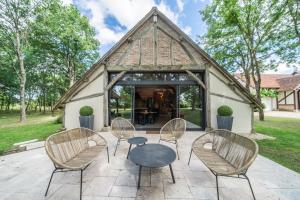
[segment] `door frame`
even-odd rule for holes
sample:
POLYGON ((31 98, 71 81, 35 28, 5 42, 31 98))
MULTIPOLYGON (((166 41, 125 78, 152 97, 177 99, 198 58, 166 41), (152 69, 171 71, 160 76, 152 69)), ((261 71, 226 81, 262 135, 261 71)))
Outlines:
MULTIPOLYGON (((135 88, 138 87, 142 87, 161 86, 165 87, 166 86, 171 85, 175 86, 176 98, 176 116, 180 118, 180 86, 187 85, 197 85, 200 89, 201 98, 200 99, 202 103, 201 122, 201 128, 187 128, 187 130, 194 131, 201 131, 205 130, 206 124, 207 115, 206 110, 206 105, 205 90, 195 81, 188 80, 182 81, 170 81, 154 80, 134 81, 130 81, 118 80, 114 85, 126 86, 130 86, 131 88, 131 99, 132 97, 131 106, 131 121, 134 123, 135 114, 134 116, 135 103, 135 88)), ((108 106, 109 126, 111 123, 111 92, 113 88, 112 86, 110 90, 109 88, 108 96, 109 100, 108 101, 108 106)), ((158 74, 159 73, 178 73, 187 74, 186 72, 182 71, 171 72, 169 71, 157 71, 158 74)), ((140 128, 136 130, 160 130, 160 128, 144 128, 140 129, 140 128)), ((156 72, 146 72, 132 71, 128 73, 156 73, 156 72)), ((202 80, 204 80, 204 71, 197 71, 195 72, 200 72, 202 77, 202 80)), ((117 72, 112 72, 115 73, 117 72)))

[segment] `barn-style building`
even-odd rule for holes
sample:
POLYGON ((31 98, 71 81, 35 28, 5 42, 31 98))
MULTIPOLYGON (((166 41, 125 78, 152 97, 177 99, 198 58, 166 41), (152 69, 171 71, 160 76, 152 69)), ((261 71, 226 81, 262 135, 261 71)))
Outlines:
POLYGON ((138 130, 158 130, 167 121, 173 118, 180 117, 186 119, 188 130, 204 130, 217 128, 216 114, 218 106, 227 105, 233 108, 233 131, 241 133, 251 133, 253 126, 253 108, 261 106, 257 101, 236 79, 220 66, 191 39, 163 14, 154 8, 142 19, 96 63, 62 96, 54 107, 64 109, 64 126, 68 129, 79 127, 79 109, 86 104, 94 109, 94 130, 100 130, 109 127, 112 119, 118 116, 122 116, 132 121, 138 130))

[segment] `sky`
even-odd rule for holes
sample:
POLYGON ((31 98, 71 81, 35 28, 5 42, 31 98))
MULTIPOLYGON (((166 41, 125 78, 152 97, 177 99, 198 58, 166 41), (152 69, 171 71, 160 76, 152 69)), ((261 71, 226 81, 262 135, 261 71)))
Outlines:
MULTIPOLYGON (((210 0, 62 0, 64 5, 74 4, 78 8, 82 15, 88 17, 91 26, 95 28, 97 34, 96 36, 100 43, 100 56, 102 56, 124 35, 142 18, 155 6, 190 37, 196 42, 198 36, 206 33, 207 29, 206 24, 203 22, 199 11, 205 8, 210 2, 210 0)), ((290 73, 294 70, 291 68, 287 68, 285 64, 280 64, 277 71, 269 71, 266 73, 290 73)))

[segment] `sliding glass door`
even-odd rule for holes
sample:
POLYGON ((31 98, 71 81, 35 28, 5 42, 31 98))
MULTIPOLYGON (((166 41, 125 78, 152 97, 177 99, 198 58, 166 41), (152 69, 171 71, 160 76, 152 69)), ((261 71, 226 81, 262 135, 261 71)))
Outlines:
POLYGON ((132 112, 133 102, 132 104, 133 99, 132 94, 133 96, 133 87, 131 86, 115 85, 110 91, 110 118, 111 120, 115 118, 116 117, 121 117, 131 120, 132 118, 133 113, 132 112))
POLYGON ((202 129, 204 125, 203 122, 203 114, 204 116, 203 109, 203 94, 202 89, 198 86, 200 85, 184 85, 179 87, 179 116, 180 118, 184 118, 187 122, 187 128, 190 129, 202 129))
MULTIPOLYGON (((184 118, 187 122, 187 129, 192 130, 203 130, 205 127, 205 104, 204 91, 194 79, 184 72, 174 72, 170 73, 166 72, 153 73, 143 72, 129 72, 113 86, 109 93, 109 111, 110 121, 119 116, 127 119, 134 123, 137 129, 153 129, 158 130, 169 120, 178 117, 184 118)), ((194 73, 203 81, 203 73, 199 72, 194 73)), ((110 73, 110 80, 114 77, 116 73, 110 73)))

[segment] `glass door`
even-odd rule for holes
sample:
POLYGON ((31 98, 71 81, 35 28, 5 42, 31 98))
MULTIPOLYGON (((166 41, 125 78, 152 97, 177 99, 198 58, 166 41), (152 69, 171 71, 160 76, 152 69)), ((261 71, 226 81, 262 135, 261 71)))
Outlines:
POLYGON ((199 85, 183 85, 179 86, 179 117, 185 119, 187 123, 187 129, 203 129, 203 116, 204 112, 203 107, 203 92, 199 85))
POLYGON ((134 88, 132 86, 116 85, 110 90, 110 121, 117 117, 122 117, 132 121, 133 117, 132 107, 134 98, 132 97, 134 88))

